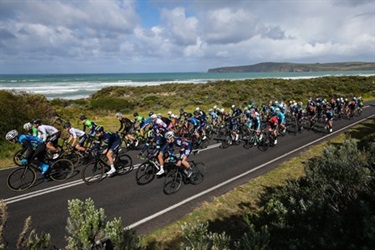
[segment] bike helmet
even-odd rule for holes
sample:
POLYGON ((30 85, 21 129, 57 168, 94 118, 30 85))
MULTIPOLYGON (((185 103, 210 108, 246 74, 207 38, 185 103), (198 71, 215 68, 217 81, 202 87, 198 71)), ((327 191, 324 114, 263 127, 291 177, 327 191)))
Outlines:
POLYGON ((99 125, 99 127, 98 125, 95 129, 95 133, 103 132, 104 130, 104 128, 103 127, 99 125))
POLYGON ((157 115, 155 114, 153 114, 149 117, 152 119, 156 119, 157 117, 157 115))
POLYGON ((118 112, 117 114, 116 112, 116 117, 119 118, 121 118, 123 116, 122 113, 118 112))
POLYGON ((233 104, 231 107, 232 110, 236 108, 235 104, 234 106, 233 104))
POLYGON ((63 127, 64 129, 69 128, 71 127, 71 123, 69 122, 65 122, 63 125, 63 127))
POLYGON ((5 139, 6 137, 6 140, 10 141, 17 137, 18 135, 18 131, 16 130, 12 130, 7 133, 5 139))
POLYGON ((174 137, 174 132, 173 131, 169 131, 165 134, 165 138, 168 140, 174 137))
POLYGON ((32 123, 35 124, 41 125, 39 124, 41 124, 41 120, 39 119, 34 119, 32 123))
POLYGON ((186 117, 191 118, 192 116, 192 114, 191 113, 187 113, 186 117))
POLYGON ((199 116, 200 114, 200 112, 196 110, 195 112, 194 110, 194 116, 199 116))
POLYGON ((29 131, 32 127, 32 125, 29 121, 27 124, 26 122, 23 126, 23 129, 27 131, 29 131))
POLYGON ((138 117, 139 115, 136 111, 133 115, 133 117, 138 117))
POLYGON ((151 111, 150 113, 149 111, 149 117, 150 117, 155 113, 151 111))
POLYGON ((168 111, 168 115, 172 115, 172 111, 168 111))
POLYGON ((87 120, 86 116, 85 115, 81 115, 80 118, 81 121, 86 120, 87 120))
POLYGON ((217 109, 217 105, 216 104, 213 108, 215 111, 217 109))

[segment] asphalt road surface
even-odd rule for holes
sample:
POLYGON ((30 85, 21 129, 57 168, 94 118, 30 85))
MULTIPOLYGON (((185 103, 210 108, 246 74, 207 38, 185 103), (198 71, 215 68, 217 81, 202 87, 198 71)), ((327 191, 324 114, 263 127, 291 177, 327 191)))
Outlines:
MULTIPOLYGON (((77 168, 73 177, 62 183, 37 181, 35 185, 26 191, 20 192, 11 191, 6 184, 7 177, 12 169, 0 170, 0 196, 8 205, 8 219, 5 232, 6 239, 9 243, 9 248, 14 249, 25 220, 28 216, 32 216, 32 227, 36 229, 37 233, 45 232, 51 234, 53 243, 61 249, 68 244, 65 240, 67 233, 65 229, 68 215, 68 200, 77 199, 83 200, 92 198, 97 208, 103 208, 108 220, 121 217, 124 227, 133 228, 140 234, 146 234, 163 227, 187 214, 202 203, 231 190, 237 186, 276 167, 284 161, 294 156, 308 147, 328 139, 353 125, 375 116, 375 106, 366 104, 362 115, 351 120, 340 120, 334 122, 334 130, 333 134, 317 133, 306 131, 295 136, 290 134, 278 139, 278 145, 262 153, 256 148, 246 149, 241 146, 231 146, 226 149, 220 149, 218 144, 213 140, 208 148, 188 158, 195 161, 204 163, 199 167, 204 174, 204 181, 198 185, 183 185, 179 191, 172 195, 165 195, 162 190, 164 178, 155 178, 151 183, 141 186, 136 184, 135 175, 136 169, 126 175, 107 178, 98 183, 91 185, 87 185, 82 182, 80 171, 82 167, 77 168)), ((135 152, 130 152, 136 167, 142 161, 135 158, 135 152)))

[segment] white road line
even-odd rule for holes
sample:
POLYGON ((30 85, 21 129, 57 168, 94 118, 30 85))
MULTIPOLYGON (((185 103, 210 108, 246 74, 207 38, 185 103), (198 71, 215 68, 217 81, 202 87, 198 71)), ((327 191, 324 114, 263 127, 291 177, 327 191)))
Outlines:
POLYGON ((213 191, 219 188, 237 180, 268 165, 277 161, 302 149, 310 146, 329 137, 346 129, 371 118, 375 116, 375 115, 370 115, 372 116, 367 117, 336 131, 326 135, 307 144, 301 147, 295 149, 291 151, 272 160, 258 166, 250 170, 232 178, 215 186, 195 195, 188 198, 176 204, 158 212, 126 227, 130 229, 134 228, 151 220, 170 211, 183 205, 193 200, 213 191))

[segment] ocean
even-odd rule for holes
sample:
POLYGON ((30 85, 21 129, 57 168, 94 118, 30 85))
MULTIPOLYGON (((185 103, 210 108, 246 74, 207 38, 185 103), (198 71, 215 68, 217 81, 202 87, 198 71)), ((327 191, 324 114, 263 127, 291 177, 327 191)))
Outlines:
POLYGON ((226 80, 238 80, 268 78, 297 79, 304 79, 328 76, 347 76, 351 75, 364 76, 371 76, 375 75, 375 71, 335 71, 331 72, 282 72, 260 73, 208 73, 204 72, 186 73, 135 73, 113 74, 48 74, 18 75, 0 75, 0 90, 22 91, 34 94, 40 94, 44 95, 49 99, 61 98, 62 99, 75 99, 86 98, 104 87, 113 86, 142 86, 159 85, 169 83, 176 83, 180 84, 189 83, 199 84, 211 81, 226 80))

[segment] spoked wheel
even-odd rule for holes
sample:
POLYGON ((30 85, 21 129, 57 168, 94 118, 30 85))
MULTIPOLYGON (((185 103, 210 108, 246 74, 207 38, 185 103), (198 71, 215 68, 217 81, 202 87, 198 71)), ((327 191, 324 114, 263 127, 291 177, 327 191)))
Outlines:
POLYGON ((115 165, 117 170, 117 174, 119 175, 123 175, 128 173, 132 171, 133 170, 133 166, 132 159, 129 155, 125 154, 121 155, 120 155, 118 160, 116 160, 116 164, 115 165))
POLYGON ((192 166, 193 172, 189 179, 189 181, 191 184, 196 185, 200 184, 203 180, 203 175, 197 166, 193 165, 192 166))
POLYGON ((181 172, 176 169, 175 169, 167 173, 164 183, 164 185, 163 192, 168 195, 175 193, 180 189, 183 181, 183 177, 181 172))
POLYGON ((230 144, 231 146, 232 142, 232 139, 230 135, 228 136, 226 136, 222 142, 220 147, 223 149, 228 148, 230 144))
POLYGON ((142 185, 144 185, 150 183, 155 177, 156 171, 154 166, 149 162, 143 162, 138 168, 136 174, 136 180, 137 184, 142 185))
POLYGON ((17 151, 13 157, 13 162, 18 166, 22 166, 22 161, 21 163, 22 156, 21 151, 22 153, 23 149, 21 149, 17 151))
POLYGON ((266 151, 268 149, 269 145, 268 146, 267 136, 264 134, 258 144, 258 149, 261 151, 266 151))
POLYGON ((86 165, 82 172, 82 180, 87 184, 92 184, 98 182, 103 179, 105 169, 100 162, 97 162, 86 165))
POLYGON ((73 173, 74 169, 74 165, 70 160, 66 159, 59 159, 51 164, 50 169, 49 175, 52 180, 57 181, 63 181, 71 177, 73 173))
POLYGON ((74 167, 77 167, 79 164, 81 160, 81 158, 79 154, 77 152, 73 151, 67 151, 62 154, 61 154, 60 158, 64 159, 68 159, 69 160, 73 163, 74 167))
POLYGON ((243 147, 247 149, 249 149, 253 147, 255 142, 255 137, 253 135, 249 135, 248 139, 243 141, 245 142, 244 143, 243 147))
POLYGON ((7 185, 11 190, 16 191, 22 191, 32 187, 36 180, 36 174, 34 170, 28 167, 23 167, 17 168, 10 173, 7 179, 7 185))

